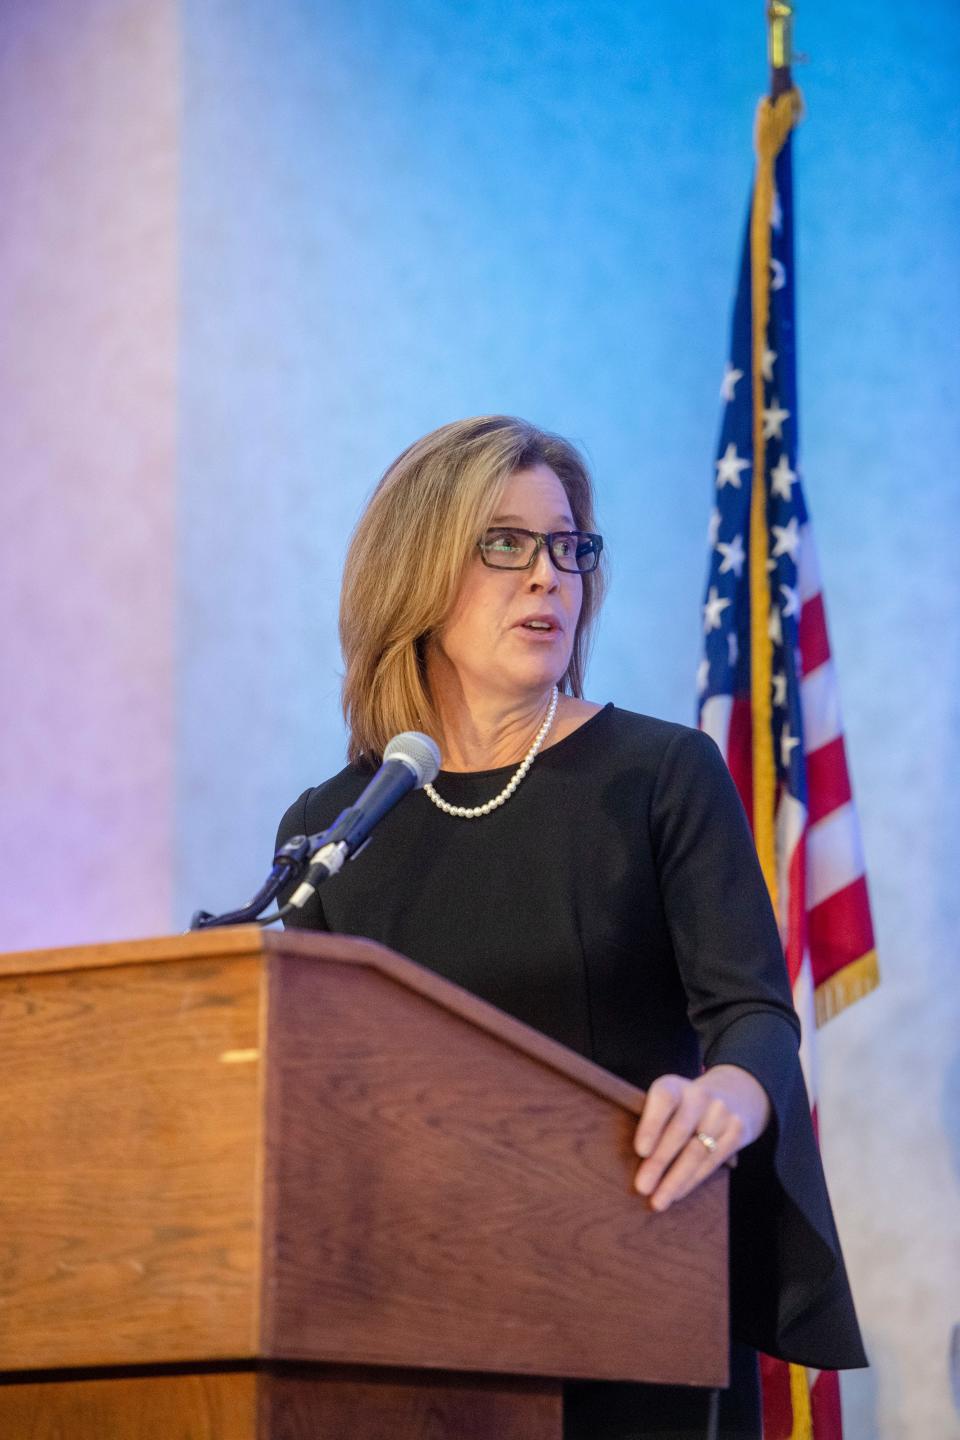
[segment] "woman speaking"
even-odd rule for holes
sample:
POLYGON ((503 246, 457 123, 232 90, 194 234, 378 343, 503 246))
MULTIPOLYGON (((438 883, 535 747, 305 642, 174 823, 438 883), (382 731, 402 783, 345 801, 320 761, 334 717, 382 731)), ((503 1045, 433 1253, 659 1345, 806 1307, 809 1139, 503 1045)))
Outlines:
MULTIPOLYGON (((585 657, 604 586, 604 556, 586 464, 571 443, 514 418, 493 416, 449 424, 414 443, 387 470, 358 525, 346 561, 340 617, 350 764, 336 776, 303 794, 283 817, 278 840, 321 831, 357 798, 394 733, 419 729, 438 739, 443 763, 435 784, 414 793, 382 821, 374 844, 289 923, 374 938, 455 982, 649 1092, 636 1134, 638 1202, 663 1212, 739 1151, 731 1185, 731 1386, 721 1399, 719 1435, 738 1440, 761 1437, 756 1349, 820 1369, 866 1364, 812 1129, 798 1054, 799 1034, 777 930, 740 800, 715 744, 700 732, 583 699, 585 657)), ((708 1400, 703 1390, 569 1381, 563 1395, 566 1440, 679 1440, 704 1434, 708 1400)))

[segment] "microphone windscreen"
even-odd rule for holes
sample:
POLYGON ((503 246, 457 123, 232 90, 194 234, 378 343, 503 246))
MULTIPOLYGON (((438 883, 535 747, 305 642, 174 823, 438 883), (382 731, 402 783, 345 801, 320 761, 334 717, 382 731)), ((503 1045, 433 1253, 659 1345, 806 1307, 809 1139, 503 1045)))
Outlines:
POLYGON ((404 732, 390 739, 383 753, 383 760, 400 760, 407 764, 416 776, 415 787, 419 788, 435 779, 440 769, 440 752, 436 743, 431 737, 419 732, 404 732))

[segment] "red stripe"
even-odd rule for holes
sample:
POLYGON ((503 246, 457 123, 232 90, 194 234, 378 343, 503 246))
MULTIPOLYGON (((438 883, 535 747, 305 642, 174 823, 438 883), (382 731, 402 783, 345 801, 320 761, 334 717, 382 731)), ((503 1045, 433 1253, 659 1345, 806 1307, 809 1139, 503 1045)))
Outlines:
POLYGON ((752 783, 752 714, 749 698, 735 697, 732 706, 728 743, 727 762, 748 817, 752 825, 753 806, 752 783))
POLYGON ((814 1382, 811 1391, 811 1409, 812 1427, 815 1440, 843 1440, 841 1401, 838 1373, 831 1371, 822 1371, 814 1382))
POLYGON ((807 755, 808 809, 809 824, 813 824, 852 799, 852 794, 845 752, 844 739, 841 735, 807 755))
POLYGON ((808 913, 808 933, 814 986, 821 984, 848 964, 860 958, 875 947, 866 878, 862 876, 815 907, 808 913))
POLYGON ((819 593, 803 603, 799 621, 799 644, 802 674, 808 674, 830 658, 830 649, 825 612, 822 594, 819 593))
POLYGON ((762 1387, 763 1425, 764 1440, 790 1440, 793 1432, 793 1418, 789 1367, 786 1362, 761 1354, 759 1358, 762 1387))
POLYGON ((791 990, 795 984, 801 969, 805 947, 806 911, 805 905, 806 885, 806 847, 802 836, 789 861, 787 876, 789 891, 787 898, 787 930, 784 948, 791 990))

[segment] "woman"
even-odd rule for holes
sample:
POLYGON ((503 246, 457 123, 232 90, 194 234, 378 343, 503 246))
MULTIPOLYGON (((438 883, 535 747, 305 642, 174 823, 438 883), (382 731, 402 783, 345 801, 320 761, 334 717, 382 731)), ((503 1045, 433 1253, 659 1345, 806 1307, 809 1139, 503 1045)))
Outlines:
MULTIPOLYGON (((386 472, 357 528, 347 557, 341 611, 350 765, 301 797, 282 820, 278 840, 322 830, 359 794, 392 734, 414 728, 436 736, 443 758, 436 786, 412 794, 380 824, 373 844, 321 892, 295 923, 372 937, 430 967, 649 1092, 636 1135, 636 1188, 654 1210, 664 1210, 740 1151, 731 1191, 733 1381, 721 1404, 721 1436, 760 1437, 756 1348, 822 1369, 866 1364, 817 1154, 797 1052, 798 1030, 775 923, 742 808, 718 750, 699 732, 587 701, 582 694, 587 645, 603 592, 602 540, 596 532, 589 474, 573 445, 513 418, 486 417, 447 425, 413 444, 386 472)), ((565 1387, 565 1434, 573 1440, 704 1435, 707 1399, 702 1391, 576 1382, 565 1387)))

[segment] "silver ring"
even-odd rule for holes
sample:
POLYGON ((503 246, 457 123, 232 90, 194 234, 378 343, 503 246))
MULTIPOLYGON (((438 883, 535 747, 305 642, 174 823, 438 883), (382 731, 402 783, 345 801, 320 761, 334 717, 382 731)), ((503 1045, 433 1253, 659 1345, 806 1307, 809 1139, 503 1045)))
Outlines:
POLYGON ((704 1147, 711 1155, 717 1149, 718 1143, 717 1139, 701 1131, 697 1131, 695 1137, 704 1147))

